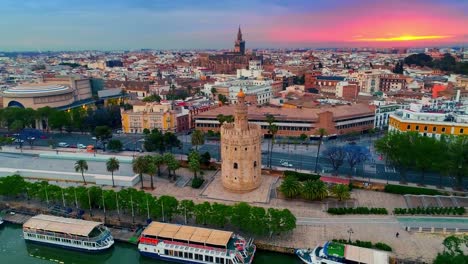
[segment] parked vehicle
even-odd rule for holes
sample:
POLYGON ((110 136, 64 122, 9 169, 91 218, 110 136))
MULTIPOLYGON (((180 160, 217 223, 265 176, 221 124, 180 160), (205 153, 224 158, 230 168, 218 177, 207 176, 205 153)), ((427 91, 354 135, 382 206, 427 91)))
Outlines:
POLYGON ((68 143, 64 142, 59 142, 58 145, 58 147, 68 148, 70 145, 68 143))
POLYGON ((80 149, 84 149, 88 148, 84 145, 80 143, 78 145, 77 143, 77 148, 80 149))
POLYGON ((292 167, 293 165, 287 161, 283 160, 280 160, 280 165, 284 167, 292 167))

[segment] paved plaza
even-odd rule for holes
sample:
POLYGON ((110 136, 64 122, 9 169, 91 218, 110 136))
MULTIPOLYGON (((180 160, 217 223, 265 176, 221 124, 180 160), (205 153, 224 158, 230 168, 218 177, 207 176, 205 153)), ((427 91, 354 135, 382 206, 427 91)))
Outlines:
POLYGON ((201 196, 210 199, 220 200, 227 201, 243 201, 249 203, 263 203, 267 204, 269 201, 270 193, 270 189, 279 178, 272 176, 263 176, 262 183, 259 188, 247 193, 236 193, 230 192, 225 190, 222 184, 220 177, 220 173, 218 173, 201 194, 201 196))
POLYGON ((301 247, 313 248, 318 245, 323 245, 323 243, 332 239, 349 239, 348 231, 350 228, 354 231, 350 239, 355 240, 378 242, 385 243, 392 247, 396 257, 414 260, 424 261, 430 264, 437 254, 443 250, 442 242, 445 236, 436 234, 420 233, 409 233, 403 230, 397 223, 377 224, 372 225, 366 224, 362 224, 322 223, 324 224, 304 225, 297 226, 295 230, 288 234, 282 234, 281 237, 275 235, 270 239, 256 239, 262 242, 272 244, 276 246, 282 246, 294 248, 301 247), (397 239, 395 235, 397 231, 400 235, 397 239))

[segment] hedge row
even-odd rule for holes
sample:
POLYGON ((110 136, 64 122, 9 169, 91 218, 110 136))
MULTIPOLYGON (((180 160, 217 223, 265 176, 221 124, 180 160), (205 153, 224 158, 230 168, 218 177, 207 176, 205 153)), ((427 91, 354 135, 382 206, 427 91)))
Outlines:
POLYGON ((358 207, 356 208, 329 208, 327 212, 331 214, 337 215, 352 214, 388 214, 388 211, 384 208, 372 208, 362 207, 358 207))
POLYGON ((466 212, 464 207, 432 207, 422 208, 418 207, 416 208, 395 208, 394 210, 394 214, 402 215, 406 214, 410 214, 412 215, 417 214, 438 215, 462 215, 466 212))
POLYGON ((384 189, 385 192, 390 193, 396 194, 400 194, 405 195, 403 194, 423 195, 440 195, 444 194, 439 191, 431 189, 415 187, 387 184, 384 189))
POLYGON ((292 176, 296 177, 299 181, 304 182, 302 181, 313 180, 318 180, 320 177, 320 175, 314 174, 304 173, 293 171, 284 171, 284 175, 285 177, 292 176))
POLYGON ((334 239, 331 241, 343 244, 347 244, 354 245, 359 247, 368 248, 373 248, 385 251, 392 251, 392 248, 388 245, 384 243, 379 242, 374 244, 372 242, 368 241, 359 241, 361 240, 352 241, 350 242, 344 239, 334 239))

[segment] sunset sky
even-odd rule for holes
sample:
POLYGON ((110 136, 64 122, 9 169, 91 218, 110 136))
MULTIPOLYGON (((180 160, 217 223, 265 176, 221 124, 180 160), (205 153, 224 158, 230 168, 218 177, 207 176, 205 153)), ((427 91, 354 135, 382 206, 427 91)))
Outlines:
POLYGON ((393 0, 389 1, 379 0, 283 0, 237 0, 233 1, 149 0, 115 0, 109 1, 85 0, 0 0, 0 51, 25 50, 133 49, 140 48, 170 49, 193 48, 231 48, 237 32, 237 26, 241 25, 248 48, 279 47, 382 47, 460 45, 468 44, 468 0, 393 0))

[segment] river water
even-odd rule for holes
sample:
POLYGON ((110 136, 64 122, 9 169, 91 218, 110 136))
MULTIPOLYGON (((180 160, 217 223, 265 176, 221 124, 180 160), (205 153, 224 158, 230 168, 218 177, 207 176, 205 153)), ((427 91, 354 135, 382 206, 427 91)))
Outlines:
MULTIPOLYGON (((116 264, 122 263, 123 264, 137 263, 142 264, 160 264, 169 262, 158 261, 140 256, 135 245, 123 243, 116 243, 114 247, 105 253, 95 254, 90 254, 78 252, 51 247, 27 243, 22 239, 22 230, 21 226, 4 223, 0 228, 0 263, 5 264, 43 264, 50 263, 79 264, 99 264, 103 263, 116 264)), ((263 263, 268 264, 299 264, 300 262, 296 256, 261 251, 257 251, 253 264, 259 264, 263 263)))

